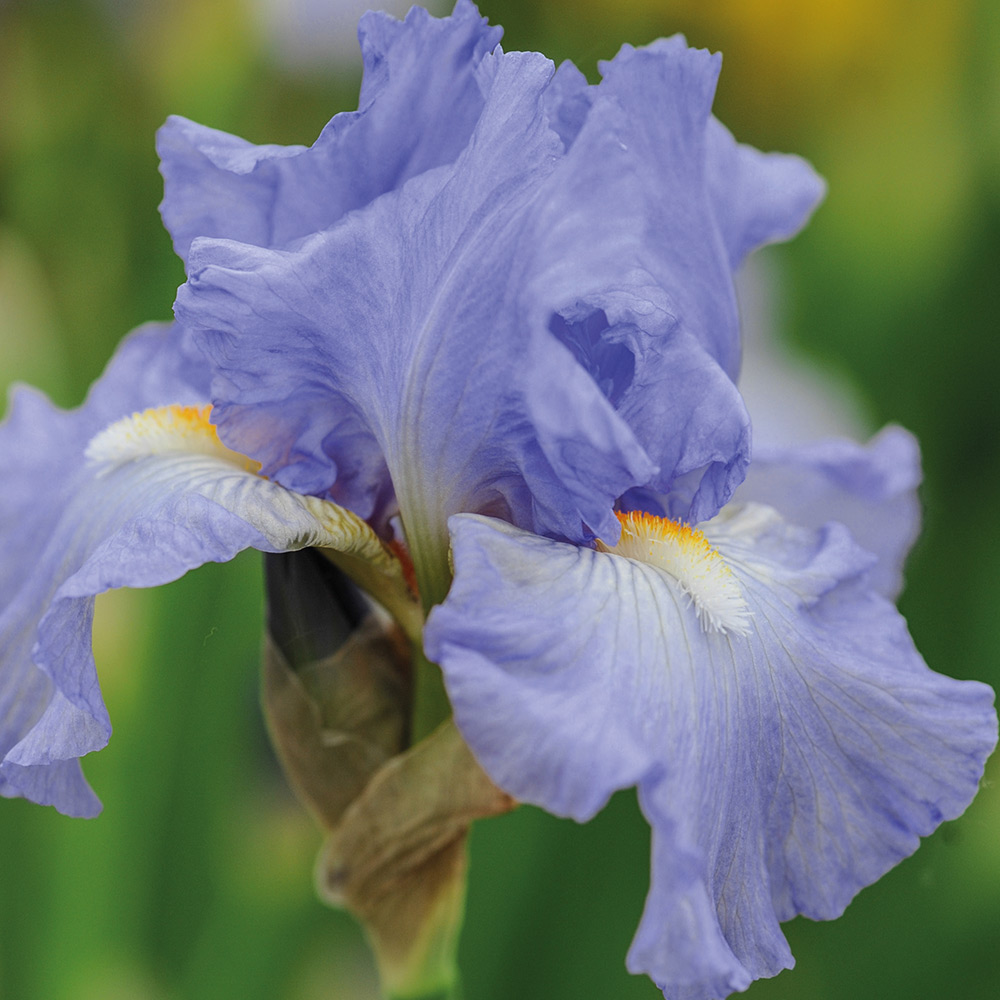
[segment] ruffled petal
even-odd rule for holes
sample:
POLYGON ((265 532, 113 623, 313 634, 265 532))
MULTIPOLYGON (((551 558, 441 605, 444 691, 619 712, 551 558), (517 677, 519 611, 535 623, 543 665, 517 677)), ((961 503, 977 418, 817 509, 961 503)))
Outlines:
POLYGON ((545 96, 545 107, 550 126, 561 138, 566 150, 571 147, 588 116, 597 88, 589 85, 583 73, 571 61, 565 61, 558 66, 545 96))
POLYGON ((596 558, 593 551, 536 537, 498 520, 460 514, 451 520, 456 578, 446 602, 433 609, 424 632, 425 652, 443 667, 457 724, 494 781, 517 799, 542 805, 553 812, 585 822, 601 809, 613 792, 637 783, 650 768, 648 755, 621 704, 642 695, 631 689, 635 678, 607 668, 607 658, 628 660, 632 651, 632 633, 642 609, 634 606, 632 619, 618 630, 607 629, 604 619, 628 565, 622 560, 596 558))
POLYGON ((200 240, 192 254, 189 280, 178 295, 177 316, 201 334, 201 343, 216 365, 215 400, 221 433, 234 447, 261 460, 266 474, 299 492, 326 493, 366 517, 376 516, 389 477, 411 528, 417 521, 442 529, 447 515, 460 510, 489 511, 545 534, 577 539, 616 532, 611 503, 635 485, 673 493, 676 513, 694 519, 713 516, 742 479, 749 455, 749 420, 730 377, 738 362, 738 330, 732 275, 706 173, 707 139, 718 60, 674 38, 639 51, 626 48, 607 66, 601 87, 588 89, 572 66, 553 77, 550 64, 536 55, 493 53, 479 62, 476 75, 485 103, 465 150, 452 165, 425 172, 286 252, 224 241, 200 240))
POLYGON ((790 239, 801 229, 825 194, 826 184, 805 160, 793 155, 761 152, 749 146, 737 143, 729 131, 713 117, 707 129, 709 182, 715 214, 732 269, 736 270, 751 251, 767 243, 790 239))
POLYGON ((846 524, 856 542, 879 558, 869 573, 869 582, 876 591, 893 600, 903 588, 903 563, 920 530, 921 512, 916 491, 921 479, 919 446, 912 435, 898 426, 888 426, 864 445, 842 438, 789 447, 770 445, 755 448, 754 460, 735 497, 738 502, 754 501, 774 506, 790 522, 817 529, 830 520, 846 524))
POLYGON ((194 247, 189 280, 177 296, 177 315, 202 332, 202 343, 219 371, 214 391, 221 434, 232 445, 262 461, 264 473, 299 491, 325 491, 367 518, 388 467, 409 531, 417 522, 443 534, 448 513, 464 509, 496 511, 542 530, 579 538, 585 523, 596 531, 608 531, 611 502, 628 486, 648 478, 656 468, 598 387, 519 296, 530 257, 522 251, 541 183, 555 167, 561 144, 539 109, 552 64, 533 53, 486 56, 479 70, 487 101, 469 146, 453 167, 426 172, 289 253, 203 240, 194 247), (548 392, 531 389, 544 374, 548 392))
POLYGON ((611 245, 593 287, 576 291, 586 304, 606 311, 611 326, 635 318, 635 304, 620 296, 622 288, 645 292, 645 317, 661 311, 702 345, 732 378, 739 369, 740 344, 733 272, 751 249, 765 242, 791 237, 803 225, 825 188, 809 165, 795 156, 767 155, 738 144, 710 113, 721 57, 688 47, 680 35, 638 49, 625 45, 614 60, 601 64, 602 84, 587 89, 576 72, 560 66, 549 102, 549 115, 568 148, 558 187, 554 183, 544 210, 548 228, 557 236, 575 237, 574 253, 563 255, 564 267, 579 269, 578 257, 592 257, 611 245), (595 177, 590 182, 587 199, 577 192, 595 177))
POLYGON ((35 487, 34 505, 20 511, 28 546, 19 537, 10 543, 20 560, 18 576, 6 579, 7 602, 0 617, 0 753, 0 793, 30 797, 75 815, 93 815, 100 807, 81 776, 76 759, 108 742, 110 724, 97 681, 90 641, 94 596, 110 588, 154 586, 177 578, 190 569, 209 561, 226 561, 248 546, 277 552, 309 546, 332 547, 346 557, 378 566, 404 590, 402 573, 372 531, 353 515, 323 500, 296 495, 256 475, 245 459, 223 448, 201 409, 176 405, 122 418, 81 446, 79 429, 91 427, 96 414, 122 416, 145 388, 184 397, 195 389, 180 376, 174 331, 153 329, 131 337, 79 412, 66 414, 28 395, 30 414, 20 406, 4 430, 21 428, 29 415, 34 419, 34 446, 48 445, 47 471, 34 454, 17 463, 21 446, 12 447, 8 465, 19 465, 35 487), (121 381, 141 361, 143 373, 134 383, 121 381), (54 489, 47 489, 54 475, 60 477, 54 489))
MULTIPOLYGON (((826 185, 807 162, 794 155, 760 152, 752 147, 737 143, 729 131, 713 116, 703 119, 688 137, 699 132, 703 123, 706 143, 705 160, 710 197, 717 227, 721 234, 731 269, 736 271, 751 251, 769 242, 789 239, 801 229, 825 194, 826 185)), ((592 105, 601 98, 602 88, 587 85, 586 79, 572 63, 561 63, 546 101, 551 124, 569 150, 583 129, 592 105)), ((660 132, 661 142, 669 137, 676 143, 683 135, 671 117, 640 116, 640 128, 660 132)), ((669 46, 684 47, 682 35, 659 44, 662 53, 669 46)), ((680 192, 665 184, 659 195, 667 199, 680 192)), ((623 61, 631 58, 636 50, 627 45, 617 59, 623 61)), ((708 53, 700 54, 707 61, 708 53)))
POLYGON ((569 150, 541 187, 533 212, 531 236, 522 252, 533 261, 522 297, 536 325, 546 324, 593 378, 655 464, 657 472, 644 485, 666 493, 680 477, 688 477, 684 517, 702 518, 714 515, 740 481, 749 456, 749 419, 730 378, 739 363, 739 330, 732 274, 717 227, 706 168, 706 136, 719 61, 706 52, 689 49, 679 36, 637 51, 627 45, 612 62, 601 65, 605 78, 598 87, 585 88, 577 72, 563 64, 546 94, 549 116, 569 150))
POLYGON ((599 64, 603 77, 586 125, 574 145, 573 153, 584 154, 586 129, 598 123, 602 105, 611 119, 616 120, 621 143, 628 149, 634 186, 630 207, 645 220, 641 228, 644 263, 655 283, 669 294, 668 312, 702 344, 732 378, 739 364, 738 316, 731 270, 716 223, 707 173, 707 130, 722 57, 688 47, 680 35, 637 49, 625 44, 613 61, 599 64))
POLYGON ((935 674, 920 659, 897 612, 865 582, 874 558, 857 547, 839 524, 816 531, 789 526, 769 507, 732 505, 702 529, 738 584, 751 617, 748 631, 705 628, 699 615, 704 577, 687 580, 640 561, 539 539, 485 518, 462 515, 451 519, 456 580, 445 604, 433 611, 424 634, 429 655, 441 664, 460 730, 491 777, 512 794, 561 814, 585 818, 616 788, 634 780, 653 830, 653 884, 628 965, 651 976, 668 996, 696 1000, 721 997, 790 965, 791 957, 777 922, 801 912, 817 920, 837 916, 857 891, 914 850, 920 837, 962 812, 977 790, 984 762, 997 740, 991 689, 935 674))
POLYGON ((4 555, 0 562, 0 608, 7 604, 20 584, 32 556, 47 539, 63 505, 76 489, 74 478, 88 441, 94 434, 124 414, 166 401, 184 404, 206 399, 209 391, 209 376, 203 360, 186 353, 180 329, 162 324, 148 324, 126 338, 84 404, 73 412, 55 410, 43 394, 22 384, 13 388, 7 414, 0 426, 0 454, 6 474, 0 497, 0 525, 18 527, 4 532, 4 555))
POLYGON ((710 114, 720 58, 688 47, 680 35, 638 50, 626 45, 614 60, 602 65, 603 83, 590 88, 572 65, 562 65, 545 97, 549 118, 568 152, 545 185, 536 216, 537 301, 540 318, 555 308, 550 327, 596 380, 659 469, 646 488, 672 494, 671 513, 692 521, 714 517, 741 480, 749 459, 749 419, 731 380, 739 366, 740 348, 733 271, 755 245, 792 235, 803 224, 825 187, 804 160, 742 148, 710 114))
POLYGON ((437 20, 415 6, 401 23, 382 13, 369 12, 358 27, 366 71, 358 111, 335 116, 312 147, 257 145, 173 116, 159 132, 157 145, 166 189, 160 212, 179 256, 187 260, 191 241, 199 236, 233 239, 263 247, 280 247, 332 225, 337 219, 430 168, 453 161, 464 147, 484 104, 474 75, 480 59, 498 44, 502 30, 488 25, 469 0, 459 0, 451 17, 437 20))
POLYGON ((644 369, 624 397, 618 410, 659 466, 659 472, 646 485, 648 489, 670 495, 669 511, 672 517, 695 523, 711 518, 727 503, 746 474, 750 458, 750 420, 738 390, 714 359, 684 331, 675 331, 661 342, 649 345, 643 353, 644 369))
MULTIPOLYGON (((124 341, 81 407, 69 412, 55 409, 41 393, 21 386, 13 392, 9 414, 0 426, 0 457, 8 476, 0 498, 0 522, 5 526, 0 573, 0 756, 0 795, 23 795, 41 803, 54 804, 71 815, 94 815, 100 805, 82 776, 76 756, 49 764, 6 765, 7 754, 40 719, 51 703, 53 715, 64 714, 67 734, 79 733, 81 746, 92 743, 107 725, 102 705, 89 712, 72 707, 55 691, 50 677, 34 665, 31 656, 36 627, 45 607, 25 596, 28 589, 40 594, 46 587, 39 569, 39 556, 48 549, 58 558, 51 542, 59 531, 62 514, 90 477, 84 468, 84 451, 89 438, 123 414, 168 400, 184 404, 204 398, 208 389, 206 372, 184 352, 180 330, 156 324, 141 328, 124 341)), ((61 580, 54 580, 49 587, 50 594, 61 580)))

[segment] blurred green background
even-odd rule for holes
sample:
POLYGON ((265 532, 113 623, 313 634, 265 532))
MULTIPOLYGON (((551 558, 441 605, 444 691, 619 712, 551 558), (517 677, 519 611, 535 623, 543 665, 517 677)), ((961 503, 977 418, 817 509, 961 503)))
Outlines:
MULTIPOLYGON (((794 350, 836 376, 850 375, 868 429, 892 420, 914 429, 924 448, 926 528, 910 562, 902 608, 929 663, 948 674, 1000 683, 1000 455, 1000 7, 989 0, 700 0, 495 0, 482 10, 507 29, 505 45, 573 59, 589 74, 621 45, 683 30, 693 44, 725 52, 716 112, 743 142, 803 153, 829 180, 830 196, 801 238, 768 254, 783 334, 794 350)), ((233 997, 266 1000, 374 1000, 373 968, 352 920, 319 904, 310 885, 319 836, 286 790, 264 737, 256 691, 262 601, 259 557, 249 552, 229 566, 209 566, 160 592, 117 592, 100 600, 94 645, 115 733, 109 748, 84 763, 106 810, 96 821, 71 820, 20 800, 0 800, 0 998, 4 1000, 188 1000, 233 997)), ((0 0, 0 382, 33 381, 64 406, 76 405, 124 332, 146 319, 167 318, 182 272, 155 212, 162 191, 152 137, 168 113, 178 113, 258 142, 311 143, 333 112, 356 107, 359 62, 345 0, 0 0)), ((631 795, 622 795, 584 828, 526 808, 475 828, 463 967, 468 1000, 658 997, 656 988, 624 971, 624 955, 641 911, 647 877, 648 832, 631 795)), ((786 927, 799 968, 749 990, 751 998, 989 998, 1000 995, 1000 770, 994 761, 977 802, 829 925, 796 920, 786 927)))

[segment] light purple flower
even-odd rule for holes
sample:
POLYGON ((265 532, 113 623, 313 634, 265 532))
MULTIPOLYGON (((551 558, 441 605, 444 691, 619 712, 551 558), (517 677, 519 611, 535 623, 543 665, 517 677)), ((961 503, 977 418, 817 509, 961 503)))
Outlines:
POLYGON ((997 734, 992 691, 982 684, 952 680, 929 670, 913 646, 903 621, 881 591, 894 591, 906 546, 898 532, 879 545, 880 557, 859 548, 839 518, 870 532, 895 512, 913 510, 918 471, 913 441, 899 429, 885 432, 866 448, 845 443, 767 462, 717 517, 694 528, 640 515, 627 515, 618 548, 576 546, 536 536, 494 519, 462 514, 450 519, 455 578, 447 600, 431 612, 424 647, 443 670, 459 729, 493 780, 516 797, 585 822, 618 790, 634 785, 653 832, 652 880, 644 914, 630 952, 629 969, 650 975, 670 1000, 718 999, 793 964, 778 923, 801 913, 819 920, 838 916, 858 890, 876 880, 946 819, 960 815, 974 795, 997 734), (804 510, 808 527, 794 523, 804 510))
POLYGON ((805 162, 739 147, 709 112, 720 61, 674 37, 637 50, 625 46, 593 88, 570 63, 558 68, 536 53, 504 53, 471 4, 460 0, 452 17, 439 22, 414 9, 403 24, 368 14, 359 29, 367 66, 359 112, 335 117, 312 148, 255 147, 181 121, 170 124, 160 138, 167 188, 162 212, 189 267, 175 310, 214 365, 213 395, 223 441, 261 461, 265 474, 298 491, 328 495, 367 518, 398 504, 417 564, 444 560, 447 516, 459 510, 489 512, 539 532, 579 540, 616 531, 612 503, 633 485, 666 490, 685 477, 690 516, 713 515, 742 478, 749 450, 748 419, 732 380, 740 361, 732 271, 751 247, 795 232, 823 190, 805 162))
POLYGON ((936 675, 922 662, 892 604, 918 520, 916 444, 897 428, 869 443, 762 449, 750 470, 750 419, 734 383, 741 359, 733 273, 754 246, 795 233, 824 191, 803 160, 740 147, 710 113, 719 60, 674 38, 619 52, 592 87, 570 63, 557 68, 538 53, 506 53, 471 3, 460 0, 451 18, 365 16, 360 31, 366 72, 358 111, 333 118, 313 147, 260 146, 175 118, 159 135, 166 191, 161 211, 189 274, 176 299, 177 329, 145 329, 128 340, 81 410, 66 414, 24 391, 0 431, 0 447, 16 484, 0 502, 8 530, 0 576, 0 791, 92 815, 97 803, 79 772, 78 757, 104 744, 110 731, 88 647, 93 595, 112 586, 151 586, 251 545, 271 552, 314 544, 348 550, 353 575, 420 635, 399 566, 380 541, 398 511, 426 610, 424 652, 441 667, 462 734, 491 778, 508 793, 563 815, 587 820, 619 789, 634 786, 653 831, 652 886, 628 962, 677 1000, 720 998, 792 963, 778 923, 798 913, 827 919, 971 800, 997 733, 990 689, 936 675), (191 420, 170 404, 199 404, 191 420))

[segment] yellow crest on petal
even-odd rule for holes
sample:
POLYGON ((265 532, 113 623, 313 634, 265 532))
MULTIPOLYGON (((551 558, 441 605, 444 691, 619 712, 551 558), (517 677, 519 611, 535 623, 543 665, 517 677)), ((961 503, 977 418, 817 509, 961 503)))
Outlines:
POLYGON ((597 550, 625 557, 660 570, 672 578, 692 600, 704 630, 725 633, 746 634, 750 628, 751 613, 746 603, 738 580, 720 553, 711 545, 702 531, 684 523, 642 512, 616 513, 622 527, 621 537, 616 546, 609 546, 598 539, 597 550))
POLYGON ((180 487, 205 497, 245 521, 260 533, 268 551, 289 551, 305 547, 317 547, 395 616, 410 638, 418 638, 422 624, 419 605, 408 585, 403 562, 365 521, 349 510, 320 497, 299 494, 259 475, 260 463, 224 445, 210 419, 211 404, 187 405, 172 404, 137 412, 113 422, 91 439, 84 454, 90 462, 104 466, 97 476, 119 476, 130 482, 141 482, 145 490, 158 482, 165 496, 180 487))
POLYGON ((219 437, 217 429, 210 421, 212 404, 194 405, 173 404, 144 410, 117 420, 96 435, 89 443, 85 453, 88 460, 118 464, 138 458, 177 452, 207 455, 222 459, 248 472, 257 473, 260 468, 260 463, 226 447, 219 437))

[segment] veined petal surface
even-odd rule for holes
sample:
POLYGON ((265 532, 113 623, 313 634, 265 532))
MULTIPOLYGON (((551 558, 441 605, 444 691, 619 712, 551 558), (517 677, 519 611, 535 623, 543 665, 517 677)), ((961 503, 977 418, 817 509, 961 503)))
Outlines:
POLYGON ((557 813, 585 820, 617 789, 634 783, 653 830, 652 882, 646 909, 629 956, 629 969, 649 974, 669 998, 721 998, 792 963, 779 923, 799 913, 818 919, 836 917, 856 893, 913 850, 942 820, 959 816, 976 792, 985 760, 997 740, 991 689, 935 674, 920 659, 896 610, 865 581, 874 557, 858 548, 840 524, 813 530, 793 527, 767 506, 734 504, 700 528, 738 581, 752 618, 748 634, 705 629, 678 579, 644 562, 535 537, 491 519, 459 514, 451 523, 456 578, 446 603, 433 610, 424 634, 428 655, 441 665, 460 729, 488 773, 507 792, 557 813))
POLYGON ((76 477, 87 442, 99 431, 124 414, 163 402, 192 403, 208 398, 209 380, 204 363, 184 352, 179 330, 160 324, 148 324, 123 341, 100 380, 83 405, 72 411, 56 410, 42 393, 21 384, 12 388, 7 415, 0 426, 0 449, 6 476, 0 495, 0 524, 4 529, 4 556, 0 561, 0 607, 6 605, 19 586, 27 565, 49 535, 62 507, 77 489, 76 477))
POLYGON ((264 473, 295 489, 330 494, 363 516, 370 516, 386 463, 406 519, 428 524, 444 538, 446 515, 459 509, 490 510, 571 538, 581 536, 581 522, 606 531, 611 502, 631 481, 648 479, 655 467, 596 384, 546 328, 533 327, 518 294, 527 260, 520 250, 540 183, 556 166, 561 145, 538 108, 553 67, 541 55, 497 52, 482 61, 479 78, 488 99, 471 142, 455 166, 427 172, 288 252, 264 250, 241 244, 199 240, 192 251, 189 282, 179 292, 176 313, 202 332, 201 343, 216 365, 215 396, 222 438, 262 461, 264 473), (525 398, 527 378, 545 371, 552 392, 536 410, 525 398), (587 480, 577 489, 573 476, 587 480))
MULTIPOLYGON (((731 380, 739 359, 739 330, 732 274, 717 224, 708 178, 706 137, 719 60, 703 51, 689 49, 679 35, 637 51, 626 45, 613 61, 602 64, 603 83, 582 91, 582 79, 562 66, 553 81, 554 96, 546 93, 552 124, 568 142, 564 118, 586 113, 561 162, 541 187, 533 209, 532 227, 523 252, 535 260, 523 298, 537 326, 545 324, 598 385, 655 464, 656 472, 642 485, 665 492, 680 478, 698 470, 685 515, 700 518, 714 515, 740 481, 749 456, 749 419, 731 380)), ((551 379, 539 368, 529 391, 539 402, 551 393, 551 379)))
POLYGON ((139 329, 124 341, 81 407, 73 411, 59 411, 38 391, 16 386, 10 401, 10 411, 0 427, 0 455, 8 475, 4 491, 0 491, 0 523, 3 527, 3 557, 0 561, 0 762, 0 795, 23 795, 45 803, 57 803, 62 810, 73 815, 93 815, 100 806, 83 777, 75 754, 58 763, 24 766, 5 763, 9 751, 28 733, 52 700, 66 707, 67 732, 77 731, 82 745, 106 738, 106 716, 101 705, 84 712, 64 703, 49 677, 33 663, 31 653, 46 591, 51 594, 61 580, 47 581, 39 565, 40 554, 50 549, 56 561, 62 557, 51 548, 65 510, 91 477, 85 468, 84 451, 93 435, 126 413, 163 402, 192 403, 205 398, 208 388, 205 370, 183 352, 180 332, 171 327, 153 324, 139 329))
MULTIPOLYGON (((749 420, 731 381, 740 359, 731 263, 754 244, 795 230, 822 190, 809 167, 759 155, 754 176, 724 203, 716 190, 718 178, 739 174, 742 155, 710 119, 719 60, 674 37, 638 51, 626 46, 591 88, 571 65, 557 72, 538 54, 484 52, 485 30, 462 3, 443 39, 472 30, 454 59, 468 58, 480 101, 460 153, 420 172, 400 172, 398 185, 339 217, 317 210, 314 233, 286 241, 229 230, 232 240, 196 239, 175 309, 215 364, 214 400, 223 440, 261 461, 266 475, 297 491, 330 495, 365 517, 375 516, 393 489, 405 518, 443 539, 446 516, 462 510, 493 513, 545 534, 579 540, 617 531, 610 506, 635 485, 665 492, 684 479, 684 517, 714 516, 742 478, 749 455, 749 420)), ((389 62, 413 47, 432 22, 414 14, 405 24, 379 20, 389 62)), ((376 129, 383 85, 372 62, 364 128, 376 129)))
POLYGON ((173 406, 176 428, 156 410, 128 418, 133 406, 192 397, 205 389, 189 377, 178 331, 151 327, 129 338, 80 411, 65 414, 32 393, 17 397, 11 419, 0 428, 0 444, 7 469, 26 487, 10 501, 21 530, 5 532, 5 549, 17 562, 4 574, 4 605, 0 617, 0 795, 21 795, 73 815, 94 815, 100 806, 80 772, 78 758, 106 744, 111 728, 99 689, 90 643, 94 595, 115 587, 159 586, 208 561, 226 561, 245 547, 280 552, 307 546, 331 547, 392 569, 392 558, 366 525, 350 513, 317 498, 300 496, 258 476, 243 458, 222 447, 200 408, 173 406), (85 433, 106 424, 109 416, 120 420, 87 443, 85 433), (152 426, 151 443, 144 453, 134 438, 152 426))

